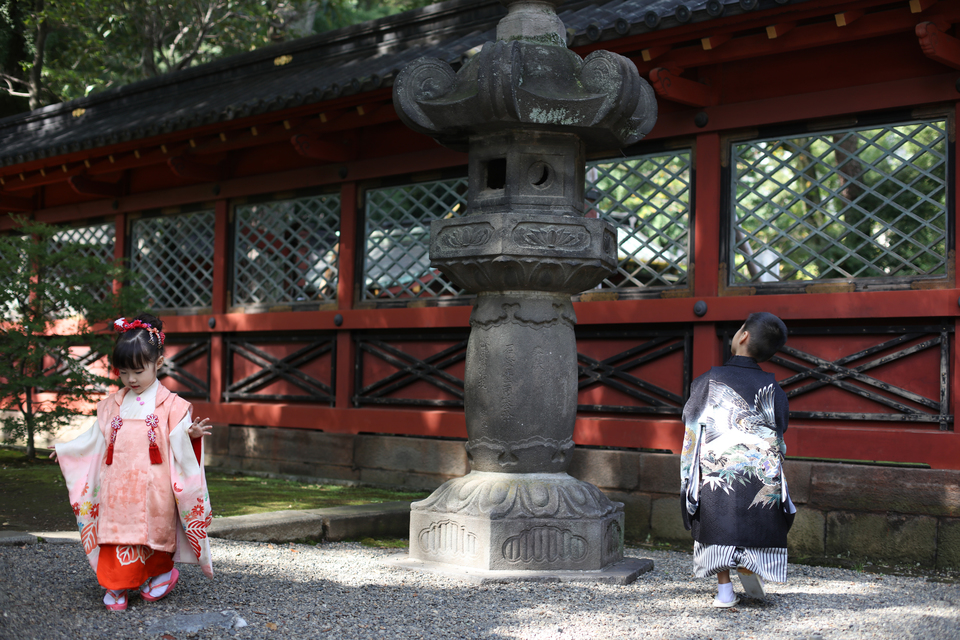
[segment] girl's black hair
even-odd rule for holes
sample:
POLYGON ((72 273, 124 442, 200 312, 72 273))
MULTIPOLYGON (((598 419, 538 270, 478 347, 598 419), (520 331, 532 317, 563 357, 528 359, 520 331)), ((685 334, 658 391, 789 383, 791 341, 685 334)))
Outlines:
MULTIPOLYGON (((120 334, 115 345, 112 358, 113 367, 117 369, 132 370, 141 370, 149 363, 155 363, 163 354, 163 348, 158 335, 138 327, 120 334)), ((127 318, 128 323, 137 320, 149 325, 158 331, 162 331, 163 323, 157 318, 149 314, 140 314, 134 319, 127 318)))

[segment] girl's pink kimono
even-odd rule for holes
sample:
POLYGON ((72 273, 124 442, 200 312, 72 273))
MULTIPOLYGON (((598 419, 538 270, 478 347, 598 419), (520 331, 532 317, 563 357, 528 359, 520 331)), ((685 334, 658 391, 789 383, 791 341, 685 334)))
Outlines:
POLYGON ((68 490, 69 498, 78 522, 83 548, 102 585, 108 588, 117 588, 125 585, 107 584, 118 571, 138 585, 139 576, 149 578, 162 553, 165 562, 197 563, 209 578, 213 575, 207 530, 212 518, 202 459, 202 437, 192 441, 189 435, 191 405, 156 381, 139 395, 125 388, 98 403, 96 424, 75 440, 55 447, 68 490), (153 442, 160 454, 161 464, 151 464, 150 447, 153 442), (108 551, 109 558, 100 558, 102 550, 108 551), (107 454, 112 440, 112 456, 107 454))

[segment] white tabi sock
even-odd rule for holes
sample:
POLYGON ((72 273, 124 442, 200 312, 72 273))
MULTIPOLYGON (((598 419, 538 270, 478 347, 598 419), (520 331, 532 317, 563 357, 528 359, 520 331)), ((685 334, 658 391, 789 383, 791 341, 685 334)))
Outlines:
POLYGON ((718 592, 717 599, 722 602, 730 602, 735 599, 732 582, 727 584, 718 583, 718 592))
POLYGON ((106 605, 111 605, 116 604, 125 600, 126 594, 126 590, 111 590, 107 589, 102 602, 106 605))
POLYGON ((168 582, 172 576, 172 570, 149 579, 148 586, 158 585, 162 585, 162 586, 151 588, 148 594, 155 597, 163 593, 168 587, 164 583, 168 582))

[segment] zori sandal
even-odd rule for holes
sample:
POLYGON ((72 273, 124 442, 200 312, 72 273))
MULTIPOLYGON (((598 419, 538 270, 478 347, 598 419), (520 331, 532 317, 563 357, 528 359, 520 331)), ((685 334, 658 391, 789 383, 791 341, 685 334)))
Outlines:
POLYGON ((164 582, 158 583, 153 583, 153 579, 148 580, 146 584, 140 588, 140 594, 143 599, 149 602, 157 601, 168 595, 174 589, 179 577, 178 571, 175 567, 171 572, 170 578, 164 582), (152 591, 163 586, 164 590, 158 595, 151 595, 152 591))
POLYGON ((104 603, 107 610, 114 611, 122 611, 127 609, 128 604, 127 591, 125 590, 107 590, 107 591, 104 597, 104 603), (108 598, 112 599, 115 602, 111 603, 107 602, 108 598))
POLYGON ((713 602, 713 606, 717 608, 731 608, 735 606, 740 602, 740 598, 735 595, 732 601, 726 602, 719 599, 719 597, 715 597, 713 602))
POLYGON ((743 567, 737 567, 737 574, 745 593, 749 596, 756 599, 763 599, 766 595, 764 582, 759 575, 743 567))

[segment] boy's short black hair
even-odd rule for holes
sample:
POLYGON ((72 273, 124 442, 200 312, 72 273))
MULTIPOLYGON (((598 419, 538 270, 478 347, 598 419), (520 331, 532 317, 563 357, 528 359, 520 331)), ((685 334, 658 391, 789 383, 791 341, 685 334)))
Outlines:
MULTIPOLYGON (((142 370, 146 364, 157 362, 163 354, 163 347, 156 336, 144 329, 138 327, 120 334, 115 345, 112 358, 113 367, 117 369, 132 370, 142 370)), ((158 331, 163 331, 163 322, 150 314, 139 314, 135 319, 149 325, 158 331)))
POLYGON ((772 358, 785 343, 787 338, 787 329, 782 320, 773 314, 766 312, 757 312, 749 315, 743 325, 743 330, 749 333, 748 350, 752 357, 759 362, 764 362, 772 358))

